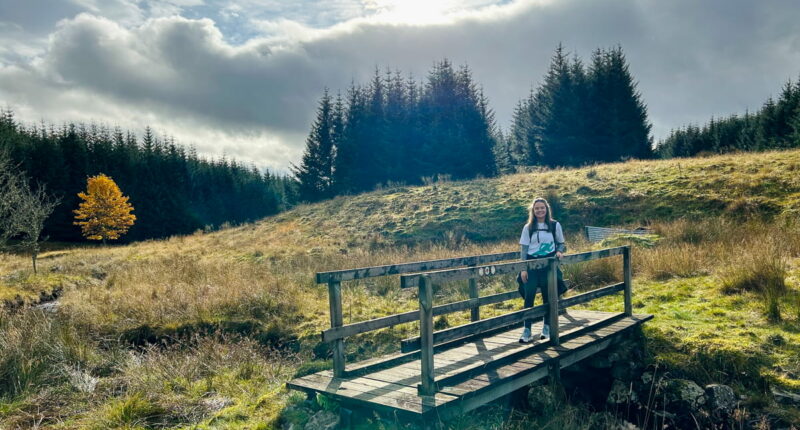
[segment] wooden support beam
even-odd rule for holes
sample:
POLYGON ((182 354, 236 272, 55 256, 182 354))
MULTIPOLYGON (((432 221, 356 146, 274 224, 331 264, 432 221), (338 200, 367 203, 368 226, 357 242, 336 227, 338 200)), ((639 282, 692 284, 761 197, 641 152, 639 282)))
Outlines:
POLYGON ((557 259, 552 258, 548 260, 548 280, 547 284, 548 292, 548 312, 547 319, 549 327, 550 337, 550 341, 552 345, 559 345, 559 334, 558 319, 559 299, 557 289, 557 273, 558 263, 557 259))
MULTIPOLYGON (((489 265, 432 271, 427 273, 435 283, 440 283, 489 276, 494 276, 518 272, 525 270, 547 267, 547 259, 534 259, 536 260, 519 261, 489 265)), ((600 250, 563 256, 560 260, 561 264, 570 264, 623 254, 624 247, 617 247, 600 250)), ((401 275, 401 288, 418 287, 420 274, 401 275)))
POLYGON ((433 339, 433 300, 432 285, 428 276, 423 276, 419 288, 420 318, 420 340, 421 380, 420 395, 431 395, 435 394, 436 388, 434 378, 434 362, 433 339))
POLYGON ((388 265, 342 270, 323 272, 317 272, 316 277, 316 283, 326 283, 332 280, 341 282, 342 281, 407 273, 428 271, 462 266, 479 265, 500 261, 518 259, 519 251, 511 252, 444 259, 388 265))
MULTIPOLYGON (((481 277, 503 275, 517 272, 545 267, 547 264, 547 259, 538 259, 536 260, 518 261, 507 263, 503 263, 491 265, 427 272, 433 282, 438 283, 442 283, 481 277)), ((407 288, 418 287, 421 274, 401 275, 401 288, 407 288)))
POLYGON ((631 246, 625 246, 623 256, 624 287, 624 311, 625 315, 630 316, 632 315, 632 273, 631 246))
MULTIPOLYGON (((343 319, 341 293, 341 284, 337 280, 328 282, 331 328, 341 327, 343 324, 343 319)), ((340 337, 332 342, 334 376, 339 377, 344 377, 345 373, 345 365, 344 342, 340 337)))
POLYGON ((563 256, 560 260, 562 265, 568 264, 572 264, 596 259, 605 258, 617 255, 622 255, 624 247, 616 247, 614 248, 609 248, 600 250, 581 253, 568 255, 563 256))
MULTIPOLYGON (((479 299, 479 292, 477 283, 477 279, 473 278, 469 280, 469 295, 470 299, 479 299)), ((480 320, 480 304, 472 307, 470 317, 471 321, 474 322, 480 320)))
MULTIPOLYGON (((532 308, 528 308, 503 315, 486 319, 433 333, 432 342, 436 344, 486 331, 497 328, 506 326, 517 323, 529 318, 539 318, 543 316, 547 313, 547 309, 543 304, 532 308)), ((401 341, 401 352, 410 352, 419 349, 421 346, 420 338, 411 338, 401 341)))
POLYGON ((584 293, 567 298, 559 299, 559 309, 561 310, 580 304, 586 303, 597 298, 618 293, 624 289, 624 284, 623 282, 600 288, 584 293))
MULTIPOLYGON (((355 323, 329 329, 322 331, 322 337, 323 341, 328 342, 341 338, 352 336, 358 334, 383 328, 419 320, 419 311, 415 310, 407 312, 355 323)), ((498 303, 519 297, 518 291, 510 291, 479 298, 461 301, 433 307, 433 315, 436 316, 461 311, 477 307, 498 303)))

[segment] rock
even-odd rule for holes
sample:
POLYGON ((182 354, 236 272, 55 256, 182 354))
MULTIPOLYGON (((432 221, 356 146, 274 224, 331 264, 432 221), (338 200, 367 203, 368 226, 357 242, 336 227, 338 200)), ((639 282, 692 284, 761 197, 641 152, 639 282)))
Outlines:
POLYGON ((305 427, 305 430, 333 430, 338 426, 339 422, 339 417, 332 412, 323 410, 318 412, 313 416, 309 420, 305 427))
POLYGON ((44 312, 53 313, 57 312, 60 305, 61 304, 57 301, 50 301, 52 302, 48 302, 40 304, 35 306, 35 308, 44 312))
POLYGON ((672 379, 665 382, 663 388, 663 392, 666 403, 666 410, 680 414, 687 413, 693 413, 706 403, 705 392, 702 388, 693 381, 684 379, 672 379))
POLYGON ((610 391, 607 398, 607 403, 610 405, 621 405, 638 402, 638 396, 632 389, 631 384, 627 384, 619 380, 614 380, 610 391))
POLYGON ((648 386, 653 383, 653 379, 654 377, 653 372, 644 372, 641 376, 641 380, 644 385, 648 386))
POLYGON ((713 415, 727 415, 733 412, 738 404, 738 400, 733 390, 729 386, 720 384, 710 384, 705 387, 705 393, 707 401, 707 406, 713 415))
POLYGON ((215 412, 223 409, 230 406, 234 403, 232 399, 226 397, 214 395, 214 396, 203 399, 200 403, 210 412, 215 412))
POLYGON ((597 355, 593 357, 589 360, 589 366, 595 369, 607 369, 611 368, 615 358, 616 358, 615 354, 611 353, 607 354, 603 354, 597 355))
POLYGON ((640 369, 640 365, 636 362, 632 361, 624 361, 624 360, 613 364, 611 372, 613 378, 625 381, 629 381, 633 380, 640 369))
POLYGON ((547 410, 553 410, 558 407, 558 400, 548 385, 540 385, 538 386, 534 386, 529 389, 527 397, 528 404, 532 410, 538 411, 547 410))
POLYGON ((778 388, 770 387, 771 391, 774 398, 778 403, 788 405, 800 405, 800 394, 797 394, 782 390, 778 388))

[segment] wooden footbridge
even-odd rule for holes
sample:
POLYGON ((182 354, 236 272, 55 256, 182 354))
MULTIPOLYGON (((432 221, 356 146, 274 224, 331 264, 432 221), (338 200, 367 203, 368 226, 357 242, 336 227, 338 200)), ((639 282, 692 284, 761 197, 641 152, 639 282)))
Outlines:
MULTIPOLYGON (((344 407, 364 407, 413 419, 445 419, 471 410, 545 377, 559 379, 560 369, 587 358, 608 347, 632 328, 650 319, 653 315, 633 315, 631 298, 631 251, 626 246, 547 259, 520 261, 518 252, 514 252, 317 273, 317 283, 328 283, 332 327, 322 332, 322 339, 333 344, 333 370, 319 372, 289 381, 288 387, 312 394, 322 393, 341 402, 344 407), (418 288, 419 310, 343 325, 341 281, 400 274, 401 288, 418 288), (518 291, 513 291, 480 297, 477 280, 542 267, 548 267, 549 303, 485 319, 480 319, 480 307, 519 298, 518 291), (624 282, 597 289, 567 298, 558 298, 556 292, 556 266, 619 256, 623 258, 624 282), (345 365, 344 339, 348 336, 419 320, 420 336, 401 341, 399 353, 345 365), (458 280, 469 280, 469 300, 433 306, 433 286, 458 280), (523 319, 546 318, 550 326, 550 338, 527 344, 518 343, 523 319), (568 309, 572 306, 623 291, 624 303, 622 312, 603 312, 568 309), (433 316, 471 310, 471 323, 434 332, 433 316)), ((541 321, 531 329, 535 335, 541 330, 541 321)))

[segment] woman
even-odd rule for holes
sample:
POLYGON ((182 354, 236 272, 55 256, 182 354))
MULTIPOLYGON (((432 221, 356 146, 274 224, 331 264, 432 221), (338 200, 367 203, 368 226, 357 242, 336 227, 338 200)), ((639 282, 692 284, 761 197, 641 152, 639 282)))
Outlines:
MULTIPOLYGON (((536 197, 529 208, 529 216, 527 224, 523 228, 520 240, 520 257, 524 260, 535 258, 546 258, 554 256, 560 259, 566 250, 565 241, 561 225, 552 218, 552 212, 549 204, 544 198, 536 197)), ((524 299, 524 304, 526 308, 533 306, 537 288, 541 288, 544 303, 548 303, 547 277, 547 267, 520 272, 517 280, 520 286, 520 292, 524 299)), ((519 341, 523 343, 528 343, 532 341, 531 328, 532 320, 527 318, 524 322, 524 329, 519 341)), ((545 319, 540 339, 549 338, 549 326, 545 319)), ((559 284, 563 284, 561 272, 558 268, 558 276, 559 284)))

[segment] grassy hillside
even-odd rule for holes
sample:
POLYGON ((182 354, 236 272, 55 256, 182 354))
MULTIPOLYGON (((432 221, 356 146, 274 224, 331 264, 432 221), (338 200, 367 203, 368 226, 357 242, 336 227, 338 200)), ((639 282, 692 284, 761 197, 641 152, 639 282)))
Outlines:
MULTIPOLYGON (((41 257, 42 274, 32 275, 26 256, 0 255, 0 299, 17 303, 0 313, 0 427, 108 428, 131 427, 272 428, 282 419, 303 420, 284 409, 299 399, 281 387, 295 372, 328 366, 326 345, 320 343, 318 332, 328 324, 326 289, 313 283, 315 271, 514 250, 530 199, 540 194, 550 199, 565 226, 571 251, 591 248, 579 237, 582 225, 652 225, 660 239, 637 244, 634 255, 636 310, 658 314, 646 327, 652 362, 701 381, 729 383, 747 399, 748 420, 768 415, 797 424, 798 411, 771 403, 768 386, 800 391, 800 301, 796 260, 800 254, 800 230, 795 220, 800 210, 800 151, 664 161, 636 161, 569 170, 548 170, 475 181, 392 188, 301 207, 256 223, 212 233, 145 242, 123 247, 85 247, 49 251, 41 257), (58 293, 57 307, 11 309, 21 303, 34 303, 43 297, 58 293)), ((344 285, 345 323, 415 308, 417 300, 392 277, 344 285)), ((351 359, 397 349, 398 340, 417 330, 413 323, 363 336, 347 346, 351 359)), ((620 274, 615 264, 595 263, 569 269, 568 275, 586 288, 612 281, 620 274)), ((436 293, 440 302, 467 294, 457 282, 436 293)), ((511 278, 480 285, 483 293, 511 289, 511 278)), ((493 416, 488 414, 469 421, 478 428, 493 426, 493 416)), ((468 317, 457 314, 440 324, 457 325, 468 317)), ((494 307, 485 314, 507 312, 508 308, 494 307)), ((606 300, 594 307, 619 306, 606 300)))

